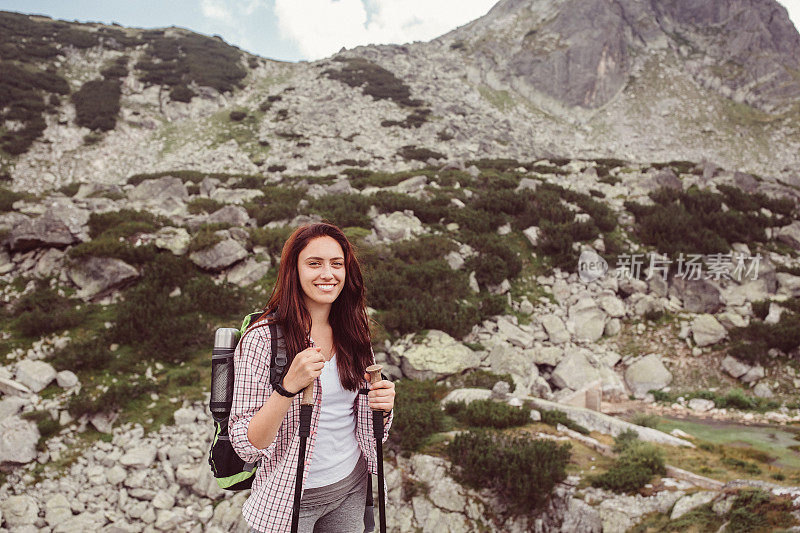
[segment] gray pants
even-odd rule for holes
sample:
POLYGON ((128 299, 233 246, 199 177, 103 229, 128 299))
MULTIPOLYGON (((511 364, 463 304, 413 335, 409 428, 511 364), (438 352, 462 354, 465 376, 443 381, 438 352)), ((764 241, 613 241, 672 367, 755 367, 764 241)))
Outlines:
MULTIPOLYGON (((366 470, 366 464, 362 456, 351 474, 346 478, 330 485, 306 490, 300 504, 298 516, 298 533, 363 533, 365 528, 364 521, 368 474, 366 470)), ((255 529, 251 529, 251 533, 259 533, 255 529)))

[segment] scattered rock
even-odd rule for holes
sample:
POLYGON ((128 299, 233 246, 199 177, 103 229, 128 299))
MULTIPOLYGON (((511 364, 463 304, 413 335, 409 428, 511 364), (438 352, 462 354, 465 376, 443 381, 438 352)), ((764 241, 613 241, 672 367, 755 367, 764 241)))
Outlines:
POLYGON ((703 314, 694 318, 691 324, 691 329, 693 336, 696 345, 702 347, 712 345, 717 343, 724 339, 727 335, 725 328, 719 323, 713 315, 707 314, 703 314))
POLYGON ((247 257, 248 253, 246 249, 237 241, 233 239, 227 239, 205 249, 194 252, 190 255, 190 260, 196 265, 204 270, 213 271, 219 271, 229 267, 247 257))
POLYGON ((34 422, 12 415, 0 421, 0 464, 5 463, 28 463, 36 459, 37 455, 36 446, 40 436, 39 430, 34 422))
POLYGON ((40 392, 55 379, 57 374, 55 369, 49 364, 42 361, 34 361, 27 359, 18 362, 16 374, 16 380, 27 387, 34 392, 40 392))
POLYGON ((447 334, 438 330, 430 330, 420 344, 415 344, 403 354, 401 368, 404 374, 413 379, 427 379, 456 374, 466 369, 476 367, 481 363, 478 354, 466 346, 458 342, 447 334))
POLYGON ((670 520, 675 520, 696 508, 707 504, 714 500, 718 493, 713 491, 703 491, 684 496, 677 501, 674 506, 670 515, 670 520))
POLYGON ((553 371, 551 379, 552 383, 560 388, 568 388, 577 390, 592 382, 600 380, 600 375, 597 369, 591 365, 581 349, 566 349, 564 358, 553 371))
POLYGON ((97 299, 107 295, 113 291, 118 290, 131 283, 139 277, 139 272, 132 266, 119 259, 106 257, 87 257, 68 269, 68 274, 73 283, 79 287, 78 296, 87 300, 97 299))
POLYGON ((659 390, 668 385, 672 380, 672 375, 669 371, 663 364, 660 357, 655 354, 650 354, 635 362, 628 367, 625 372, 625 380, 632 393, 638 398, 642 398, 651 390, 659 390))

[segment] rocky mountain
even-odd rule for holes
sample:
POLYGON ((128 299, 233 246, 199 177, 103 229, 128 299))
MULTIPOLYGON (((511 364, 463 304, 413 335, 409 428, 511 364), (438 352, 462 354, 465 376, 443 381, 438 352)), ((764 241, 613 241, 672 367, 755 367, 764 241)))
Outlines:
POLYGON ((206 454, 212 437, 208 412, 209 346, 213 328, 234 325, 270 294, 284 240, 298 224, 326 219, 341 225, 359 250, 370 307, 375 357, 398 388, 395 416, 385 449, 389 531, 615 531, 696 528, 706 530, 790 527, 800 522, 800 468, 795 437, 800 417, 800 236, 796 70, 798 35, 776 2, 513 1, 499 2, 487 16, 428 43, 360 47, 318 62, 292 64, 270 61, 184 29, 138 30, 0 12, 0 430, 0 531, 248 531, 239 511, 247 492, 223 495, 211 476, 206 454))
MULTIPOLYGON (((281 63, 250 56, 219 41, 176 29, 146 31, 67 23, 13 14, 2 15, 6 32, 3 68, 24 81, 11 85, 14 90, 39 94, 38 103, 11 105, 4 115, 6 137, 2 167, 13 189, 43 190, 76 182, 120 183, 133 173, 186 169, 267 174, 275 172, 318 174, 345 168, 350 161, 363 162, 380 171, 422 166, 403 147, 424 148, 440 160, 461 161, 489 156, 529 160, 541 157, 608 157, 634 161, 708 160, 720 166, 796 183, 798 174, 798 118, 800 37, 782 7, 774 1, 736 1, 722 5, 694 2, 530 1, 500 1, 486 16, 430 42, 396 46, 364 46, 314 63, 281 63), (102 100, 99 109, 80 103, 102 100)), ((9 90, 6 106, 20 95, 9 90)))

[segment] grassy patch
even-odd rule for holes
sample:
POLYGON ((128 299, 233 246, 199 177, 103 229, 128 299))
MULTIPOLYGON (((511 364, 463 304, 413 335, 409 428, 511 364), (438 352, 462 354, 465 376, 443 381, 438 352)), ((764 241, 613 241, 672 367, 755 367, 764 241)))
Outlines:
POLYGON ((663 456, 659 449, 650 444, 639 441, 631 430, 627 430, 615 439, 615 448, 620 454, 611 467, 604 473, 591 477, 591 485, 617 492, 625 492, 632 493, 638 491, 656 475, 666 475, 666 470, 663 456))
POLYGON ((445 412, 467 426, 488 427, 499 429, 522 426, 530 423, 530 408, 526 406, 521 407, 514 407, 502 402, 487 399, 485 400, 474 400, 468 404, 464 401, 450 402, 445 405, 445 412))

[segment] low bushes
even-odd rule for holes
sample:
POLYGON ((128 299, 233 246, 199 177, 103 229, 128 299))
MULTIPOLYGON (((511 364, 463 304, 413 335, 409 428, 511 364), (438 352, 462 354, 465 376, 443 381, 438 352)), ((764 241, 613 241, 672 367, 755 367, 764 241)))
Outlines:
POLYGON ((417 147, 412 145, 408 145, 401 148, 397 153, 403 158, 407 160, 416 160, 425 162, 429 159, 441 159, 445 158, 445 155, 439 152, 425 148, 417 147))
POLYGON ((13 203, 25 197, 24 194, 15 192, 3 187, 0 187, 0 213, 7 212, 12 210, 13 203))
POLYGON ((297 208, 298 202, 305 196, 305 189, 298 187, 286 187, 274 185, 267 185, 263 187, 265 194, 248 203, 244 206, 251 217, 255 218, 259 226, 263 226, 270 222, 278 220, 290 219, 297 215, 297 208))
POLYGON ((666 392, 660 391, 651 391, 654 395, 654 399, 659 402, 675 403, 679 397, 683 397, 687 401, 697 398, 712 400, 717 408, 732 408, 742 410, 764 411, 778 407, 778 402, 767 399, 748 396, 742 389, 735 388, 724 394, 721 394, 706 390, 690 391, 683 392, 677 391, 666 392))
POLYGON ((571 448, 569 444, 561 445, 545 440, 533 440, 524 436, 516 436, 480 431, 470 431, 456 435, 447 448, 447 454, 452 464, 452 475, 460 482, 478 489, 491 488, 502 498, 507 509, 515 514, 529 514, 543 505, 554 486, 566 478, 566 465, 569 460, 571 448))
POLYGON ((263 227, 265 228, 249 228, 250 240, 253 246, 261 246, 265 247, 270 255, 275 256, 280 256, 284 244, 294 229, 286 225, 281 227, 273 228, 263 227))
POLYGON ((539 409, 542 423, 556 427, 559 423, 570 429, 586 435, 590 433, 588 429, 570 419, 568 415, 565 412, 557 410, 539 409))
POLYGON ((15 321, 15 327, 21 335, 28 337, 39 337, 72 328, 80 324, 86 315, 86 309, 77 310, 75 306, 75 302, 65 297, 61 296, 44 282, 39 281, 35 290, 26 294, 19 299, 14 307, 15 321))
POLYGON ((445 388, 438 385, 432 380, 418 381, 403 379, 395 382, 396 394, 395 413, 391 430, 389 434, 389 442, 404 452, 411 452, 419 449, 429 436, 444 429, 444 413, 440 407, 439 402, 447 392, 445 388))
POLYGON ((747 326, 733 329, 730 334, 732 345, 729 352, 732 356, 752 364, 769 364, 772 360, 768 354, 770 349, 778 349, 784 354, 793 353, 800 345, 800 314, 787 310, 782 314, 778 323, 770 324, 754 319, 747 326))
POLYGON ((344 58, 338 57, 333 60, 343 64, 340 70, 330 69, 323 71, 323 75, 346 84, 353 88, 360 87, 365 95, 371 96, 377 100, 384 99, 392 100, 399 105, 412 107, 416 107, 422 104, 422 101, 410 99, 410 87, 392 73, 379 65, 363 58, 344 58))
POLYGON ((499 374, 483 369, 471 369, 465 374, 454 377, 450 380, 454 388, 479 388, 492 389, 497 382, 504 381, 510 385, 510 392, 514 392, 515 386, 513 380, 510 374, 499 374))
POLYGON ((121 86, 119 80, 107 80, 99 79, 86 82, 78 91, 70 97, 75 106, 77 124, 93 130, 108 131, 114 129, 120 107, 121 86))
POLYGON ((488 400, 473 400, 468 405, 465 401, 451 402, 445 405, 445 412, 463 423, 471 426, 486 427, 501 429, 520 426, 530 423, 530 407, 514 407, 502 402, 486 399, 488 400))
POLYGON ((621 453, 608 471, 602 474, 590 478, 592 486, 603 488, 617 492, 636 492, 651 480, 655 475, 666 475, 666 470, 662 453, 655 446, 640 441, 629 434, 633 431, 628 430, 623 436, 615 438, 615 448, 621 453))

